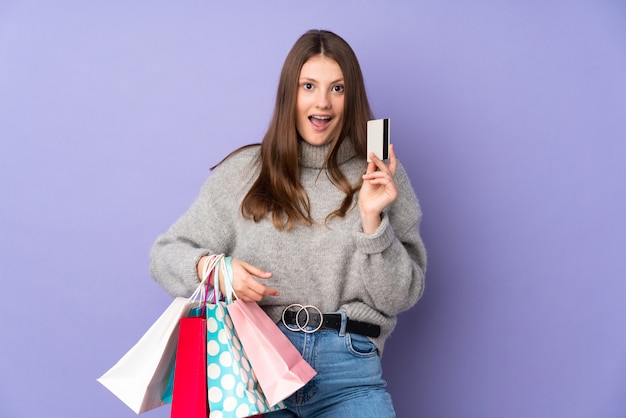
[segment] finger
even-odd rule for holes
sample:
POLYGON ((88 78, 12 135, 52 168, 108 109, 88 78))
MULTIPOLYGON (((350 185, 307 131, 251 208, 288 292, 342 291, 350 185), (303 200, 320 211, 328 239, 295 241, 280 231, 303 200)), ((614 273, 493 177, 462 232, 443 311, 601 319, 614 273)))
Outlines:
POLYGON ((371 173, 367 173, 362 177, 366 180, 373 181, 371 180, 381 179, 385 179, 392 180, 393 178, 392 174, 386 170, 384 171, 376 171, 371 173))
POLYGON ((266 296, 278 296, 279 294, 278 290, 267 286, 266 284, 255 281, 257 280, 252 279, 249 283, 248 287, 251 292, 261 296, 261 297, 266 296))
POLYGON ((233 287, 236 293, 243 295, 248 294, 253 294, 258 295, 262 297, 266 295, 278 296, 278 290, 269 287, 264 283, 257 281, 252 275, 246 274, 248 275, 241 276, 239 281, 238 279, 233 287))
POLYGON ((376 164, 374 160, 375 159, 377 158, 374 153, 370 153, 370 159, 372 159, 372 161, 368 163, 366 173, 372 173, 376 171, 376 164))
POLYGON ((370 156, 372 163, 374 163, 376 168, 381 171, 389 171, 389 169, 387 165, 384 161, 379 158, 373 153, 371 153, 370 156))
POLYGON ((266 279, 271 278, 272 274, 271 272, 267 272, 257 267, 242 261, 239 261, 240 265, 250 274, 260 278, 266 279))
POLYGON ((394 147, 391 143, 389 146, 389 162, 388 169, 392 176, 394 175, 396 170, 397 164, 397 160, 394 147))
POLYGON ((255 291, 252 286, 251 286, 246 282, 254 280, 250 277, 240 280, 233 286, 234 294, 236 298, 247 302, 254 301, 258 301, 262 299, 262 295, 255 291))
POLYGON ((262 300, 265 296, 278 296, 279 294, 278 290, 268 287, 265 285, 252 280, 250 286, 240 291, 241 295, 237 294, 240 296, 240 299, 249 302, 258 302, 262 300), (253 281, 256 284, 252 284, 253 281))
POLYGON ((394 183, 393 179, 390 176, 387 175, 383 176, 374 176, 366 178, 365 180, 367 180, 370 184, 375 185, 387 185, 392 184, 394 183))

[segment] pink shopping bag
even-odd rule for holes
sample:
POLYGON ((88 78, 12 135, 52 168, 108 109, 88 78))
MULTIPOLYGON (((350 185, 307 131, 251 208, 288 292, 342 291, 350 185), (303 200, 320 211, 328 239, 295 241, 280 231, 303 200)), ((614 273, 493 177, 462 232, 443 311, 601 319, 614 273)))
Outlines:
POLYGON ((227 305, 228 312, 232 320, 234 327, 261 387, 269 403, 273 405, 283 400, 301 388, 315 376, 316 372, 302 357, 294 346, 271 319, 257 304, 238 300, 227 305))

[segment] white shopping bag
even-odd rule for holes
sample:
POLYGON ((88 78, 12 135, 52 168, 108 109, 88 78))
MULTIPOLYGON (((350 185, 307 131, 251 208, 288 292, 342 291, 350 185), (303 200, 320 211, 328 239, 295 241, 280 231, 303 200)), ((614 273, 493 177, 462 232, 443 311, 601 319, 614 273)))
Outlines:
POLYGON ((174 364, 178 335, 178 328, 180 319, 187 316, 194 302, 187 298, 177 297, 166 310, 130 350, 109 370, 97 380, 113 393, 137 414, 156 408, 163 405, 161 398, 169 379, 174 364))

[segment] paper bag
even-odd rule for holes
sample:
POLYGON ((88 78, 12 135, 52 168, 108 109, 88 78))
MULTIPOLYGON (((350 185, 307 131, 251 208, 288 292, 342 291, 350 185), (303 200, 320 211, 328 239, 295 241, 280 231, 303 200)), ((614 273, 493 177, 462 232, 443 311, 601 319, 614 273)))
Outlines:
POLYGON ((186 298, 176 297, 165 311, 132 348, 110 369, 97 380, 133 410, 137 414, 153 409, 162 405, 161 398, 169 379, 175 357, 179 322, 181 318, 187 316, 192 303, 186 298))

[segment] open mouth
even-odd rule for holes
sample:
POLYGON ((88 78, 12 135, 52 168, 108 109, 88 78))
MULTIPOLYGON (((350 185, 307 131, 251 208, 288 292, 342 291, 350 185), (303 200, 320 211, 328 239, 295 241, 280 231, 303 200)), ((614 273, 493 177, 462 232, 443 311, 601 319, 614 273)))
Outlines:
POLYGON ((317 128, 322 129, 326 127, 331 121, 333 117, 327 116, 325 116, 313 115, 308 118, 313 126, 317 128))

